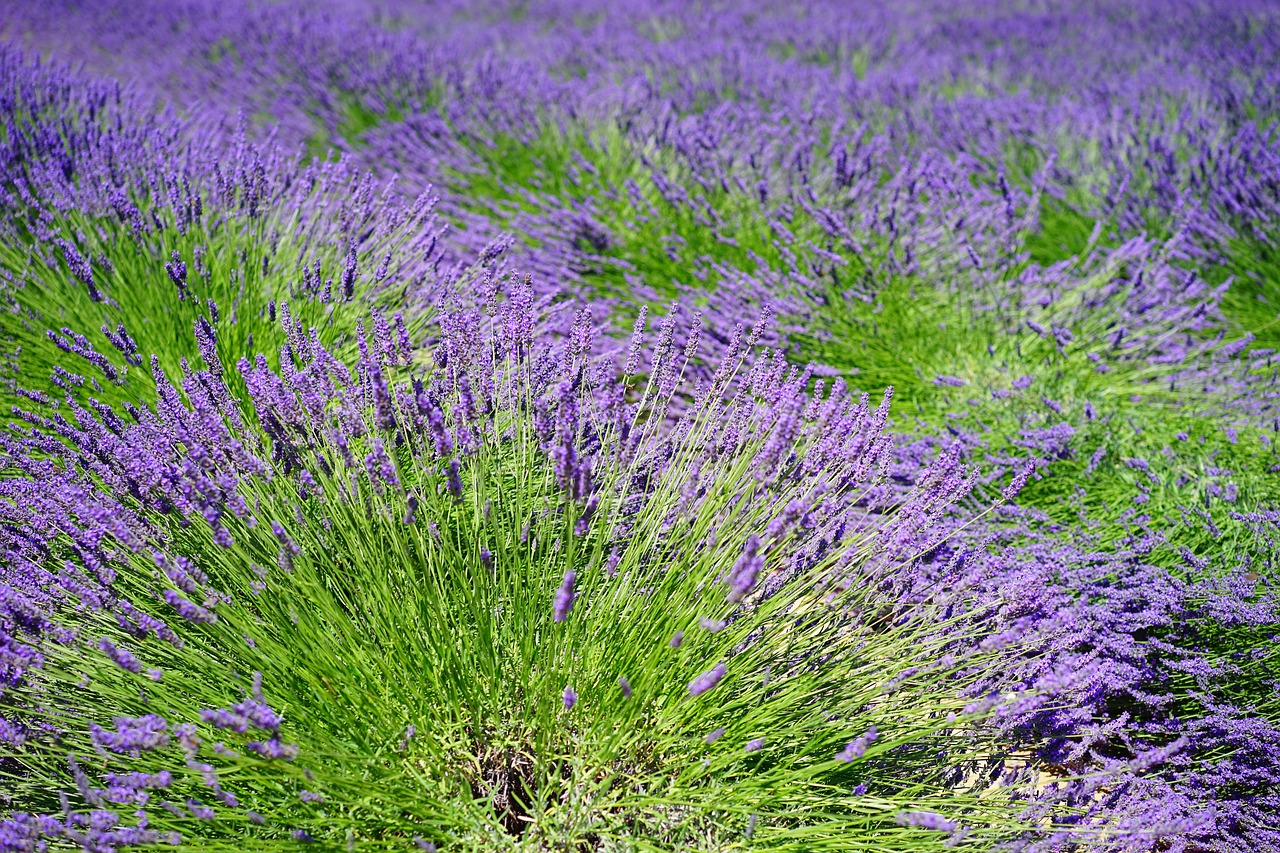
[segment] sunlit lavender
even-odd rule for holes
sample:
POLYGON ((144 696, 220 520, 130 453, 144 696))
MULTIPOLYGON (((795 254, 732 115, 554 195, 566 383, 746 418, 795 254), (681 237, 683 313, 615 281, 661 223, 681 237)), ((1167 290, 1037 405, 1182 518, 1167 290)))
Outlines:
POLYGON ((0 3, 0 851, 358 851, 1054 851, 1262 853, 1280 846, 1280 7, 1262 0, 804 2, 265 0, 0 3))

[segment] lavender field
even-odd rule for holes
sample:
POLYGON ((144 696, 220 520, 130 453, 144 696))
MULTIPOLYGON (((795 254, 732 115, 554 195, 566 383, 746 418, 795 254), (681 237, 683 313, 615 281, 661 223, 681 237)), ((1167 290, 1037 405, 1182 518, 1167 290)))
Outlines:
POLYGON ((1269 0, 542 0, 0 0, 0 851, 722 851, 1280 852, 1280 8, 1269 0))

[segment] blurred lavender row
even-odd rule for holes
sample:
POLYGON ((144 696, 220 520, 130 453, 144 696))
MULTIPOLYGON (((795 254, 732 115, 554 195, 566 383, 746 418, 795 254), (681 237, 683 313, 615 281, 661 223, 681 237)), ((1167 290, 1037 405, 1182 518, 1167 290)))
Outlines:
POLYGON ((322 155, 332 147, 371 171, 413 187, 436 186, 463 257, 482 250, 503 232, 518 233, 520 269, 576 289, 593 269, 634 297, 713 289, 713 313, 752 313, 745 303, 794 295, 802 323, 821 325, 824 298, 874 298, 884 274, 918 271, 960 289, 962 281, 1007 283, 1015 235, 1034 231, 1047 205, 1065 203, 1105 225, 1112 244, 1138 235, 1182 237, 1181 252, 1216 259, 1237 236, 1267 244, 1276 203, 1274 134, 1254 118, 1272 114, 1277 83, 1274 11, 1266 3, 1089 5, 915 4, 884 9, 881 4, 725 5, 642 4, 604 10, 592 4, 433 4, 429 11, 410 4, 197 3, 53 5, 8 10, 5 31, 19 42, 130 82, 144 101, 171 103, 183 113, 186 139, 234 138, 231 115, 244 114, 251 134, 322 155))

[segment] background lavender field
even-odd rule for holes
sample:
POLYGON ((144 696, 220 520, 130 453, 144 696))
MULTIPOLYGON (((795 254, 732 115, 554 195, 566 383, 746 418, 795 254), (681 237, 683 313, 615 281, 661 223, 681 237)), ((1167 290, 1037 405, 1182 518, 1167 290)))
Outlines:
POLYGON ((1270 2, 556 2, 56 0, 0 3, 0 585, 0 850, 269 849, 1257 851, 1280 850, 1280 65, 1280 9, 1270 2))

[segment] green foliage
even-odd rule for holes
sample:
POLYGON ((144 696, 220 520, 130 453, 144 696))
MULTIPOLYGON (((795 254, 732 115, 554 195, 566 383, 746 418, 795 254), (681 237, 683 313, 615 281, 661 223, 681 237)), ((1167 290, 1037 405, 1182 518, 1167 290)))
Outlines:
MULTIPOLYGON (((635 283, 641 283, 663 298, 675 298, 681 285, 711 289, 721 284, 725 270, 786 274, 795 262, 781 246, 809 241, 826 246, 831 241, 817 220, 801 210, 786 222, 787 235, 763 216, 759 200, 736 186, 700 183, 694 188, 690 172, 671 152, 650 144, 642 150, 615 124, 592 130, 574 124, 546 127, 528 138, 500 136, 477 148, 473 165, 450 172, 448 186, 469 209, 512 231, 530 246, 540 246, 538 231, 520 227, 542 216, 554 219, 557 238, 566 226, 575 229, 575 246, 583 252, 581 269, 576 270, 592 293, 619 298, 623 312, 635 311, 635 283), (583 212, 576 221, 565 223, 565 206, 583 212)), ((852 283, 875 277, 886 249, 871 242, 860 256, 845 252, 848 266, 842 277, 852 283)), ((797 296, 782 282, 779 297, 797 296)))
POLYGON ((229 59, 237 70, 241 67, 242 61, 239 51, 230 37, 223 36, 210 44, 205 53, 205 60, 216 65, 225 59, 229 59))
POLYGON ((1038 227, 1024 236, 1023 245, 1029 262, 1045 268, 1058 262, 1078 257, 1089 249, 1096 220, 1063 201, 1048 196, 1042 198, 1037 220, 1038 227))
MULTIPOLYGON (((337 161, 339 151, 356 151, 367 147, 369 133, 385 125, 403 121, 407 113, 404 105, 395 97, 383 99, 374 96, 340 93, 334 96, 333 115, 327 122, 317 119, 320 129, 307 140, 304 149, 305 157, 337 161)), ((430 93, 414 109, 418 112, 434 109, 438 102, 438 93, 430 93)))
POLYGON ((1228 247, 1223 272, 1233 277, 1223 302, 1224 313, 1236 329, 1256 335, 1256 348, 1280 350, 1280 249, 1257 238, 1239 237, 1228 247))

